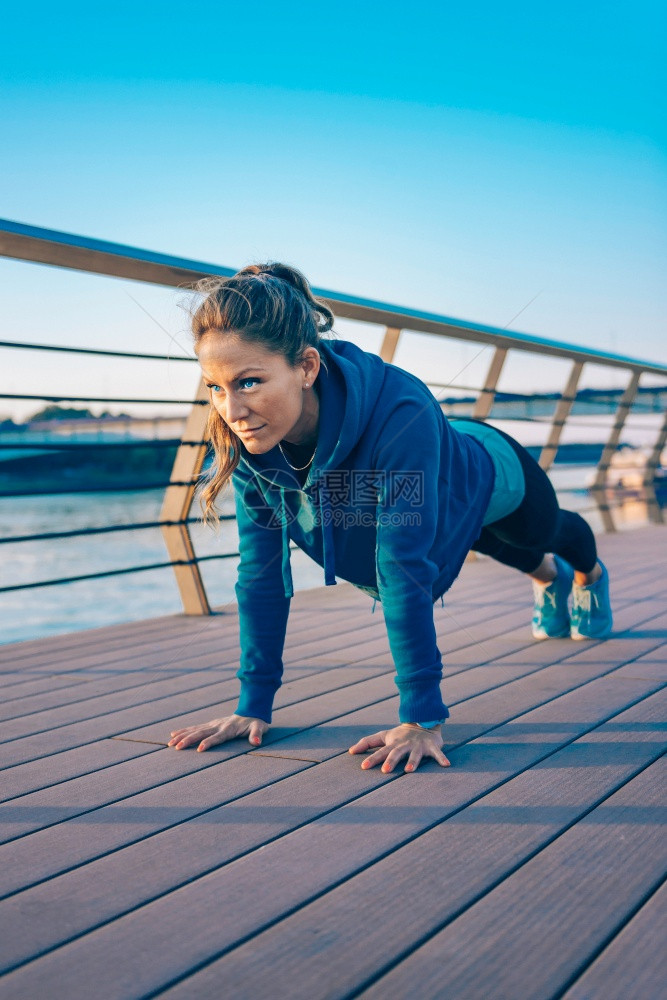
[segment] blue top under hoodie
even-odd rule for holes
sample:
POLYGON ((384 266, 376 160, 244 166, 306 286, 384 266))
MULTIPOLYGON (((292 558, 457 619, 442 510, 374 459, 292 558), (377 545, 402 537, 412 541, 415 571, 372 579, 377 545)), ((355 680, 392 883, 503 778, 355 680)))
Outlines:
POLYGON ((417 378, 346 341, 326 341, 318 345, 323 363, 317 379, 320 404, 317 449, 303 487, 277 447, 257 456, 244 450, 233 476, 240 543, 240 559, 236 589, 241 635, 240 698, 236 713, 270 722, 274 695, 281 683, 283 650, 292 586, 289 553, 290 539, 323 567, 326 585, 336 584, 336 575, 381 600, 400 694, 400 722, 422 722, 445 718, 449 714, 440 694, 442 663, 435 632, 432 604, 452 585, 472 544, 478 538, 494 485, 494 466, 481 443, 452 429, 429 389, 417 378))

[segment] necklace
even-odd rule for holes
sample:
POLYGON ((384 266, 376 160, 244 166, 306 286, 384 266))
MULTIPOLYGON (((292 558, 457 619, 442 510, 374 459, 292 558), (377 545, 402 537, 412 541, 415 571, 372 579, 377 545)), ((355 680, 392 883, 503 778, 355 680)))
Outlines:
POLYGON ((314 458, 315 450, 309 460, 305 465, 301 467, 297 467, 292 464, 286 454, 279 441, 278 446, 285 460, 290 468, 294 471, 302 471, 309 467, 314 458))

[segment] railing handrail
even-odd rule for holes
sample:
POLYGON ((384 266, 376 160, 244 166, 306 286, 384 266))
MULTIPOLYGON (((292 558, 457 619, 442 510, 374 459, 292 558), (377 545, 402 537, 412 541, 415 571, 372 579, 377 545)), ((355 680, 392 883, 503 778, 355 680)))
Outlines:
MULTIPOLYGON (((484 384, 476 388, 434 383, 443 389, 475 391, 472 416, 483 421, 490 417, 494 401, 526 399, 524 394, 499 392, 497 384, 509 351, 516 350, 570 360, 570 372, 561 394, 547 394, 556 404, 553 414, 538 422, 550 424, 546 442, 540 447, 539 464, 548 472, 559 448, 562 430, 569 418, 574 419, 573 406, 586 391, 577 389, 586 362, 629 372, 629 381, 619 396, 613 422, 590 489, 606 530, 615 530, 611 507, 606 500, 606 475, 620 442, 620 435, 640 391, 640 377, 646 374, 667 377, 667 365, 647 361, 490 326, 313 287, 314 293, 327 302, 338 317, 386 328, 379 354, 385 362, 392 362, 402 331, 417 332, 492 346, 494 350, 484 384)), ((1 592, 72 583, 172 566, 187 614, 206 614, 211 612, 198 564, 212 559, 235 558, 238 552, 197 557, 189 531, 191 507, 207 454, 206 431, 208 393, 201 377, 179 442, 169 480, 130 486, 86 483, 85 492, 146 488, 166 489, 159 520, 149 523, 162 529, 170 562, 161 562, 0 587, 1 592)), ((199 279, 216 275, 224 279, 234 275, 234 269, 0 219, 0 256, 92 273, 190 290, 199 279)), ((664 519, 654 486, 661 452, 667 441, 667 416, 664 419, 642 473, 649 519, 663 524, 664 519)), ((1 341, 0 348, 57 351, 156 360, 170 360, 166 357, 131 352, 1 341)), ((62 396, 31 396, 2 393, 0 398, 60 402, 79 402, 172 404, 186 401, 62 396)), ((149 522, 21 536, 6 541, 30 541, 74 537, 80 534, 102 534, 148 527, 149 522)), ((70 483, 63 483, 63 492, 80 491, 70 483)), ((436 397, 443 406, 456 401, 436 397)), ((179 356, 173 360, 193 360, 179 356)))
MULTIPOLYGON (((207 276, 232 277, 235 269, 100 240, 0 219, 0 256, 174 287, 186 287, 207 276)), ((438 335, 553 356, 661 375, 667 374, 667 365, 594 349, 585 349, 568 343, 464 320, 313 287, 314 294, 326 300, 338 317, 395 328, 438 335)))

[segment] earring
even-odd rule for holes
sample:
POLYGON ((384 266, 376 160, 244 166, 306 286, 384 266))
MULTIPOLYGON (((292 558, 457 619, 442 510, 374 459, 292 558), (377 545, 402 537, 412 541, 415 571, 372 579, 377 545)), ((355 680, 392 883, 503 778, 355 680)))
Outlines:
POLYGON ((309 383, 304 383, 304 388, 309 388, 309 383))

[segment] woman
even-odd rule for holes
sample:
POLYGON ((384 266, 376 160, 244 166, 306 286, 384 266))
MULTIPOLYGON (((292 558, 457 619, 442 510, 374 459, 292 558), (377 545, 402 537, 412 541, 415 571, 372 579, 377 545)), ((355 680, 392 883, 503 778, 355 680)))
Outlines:
POLYGON ((504 433, 473 420, 448 421, 430 391, 419 379, 344 341, 321 339, 333 325, 333 313, 313 296, 305 277, 289 266, 274 264, 244 268, 228 281, 205 285, 206 296, 193 315, 194 346, 211 395, 210 431, 217 462, 202 496, 206 515, 215 519, 214 500, 231 477, 234 486, 240 542, 237 594, 241 636, 240 699, 235 715, 174 731, 169 745, 178 749, 196 745, 199 751, 243 735, 256 747, 270 726, 272 703, 282 675, 282 655, 292 587, 289 557, 290 539, 322 566, 327 586, 342 577, 382 602, 400 697, 399 725, 358 741, 350 753, 373 751, 360 765, 365 768, 380 764, 387 774, 407 756, 406 771, 414 771, 426 755, 446 766, 440 727, 449 713, 440 695, 442 663, 435 636, 433 604, 454 582, 469 549, 485 553, 532 576, 535 590, 534 636, 538 637, 603 638, 611 629, 607 572, 597 558, 594 536, 581 516, 560 509, 547 476, 520 445, 504 433), (567 609, 572 590, 573 614, 567 609))

